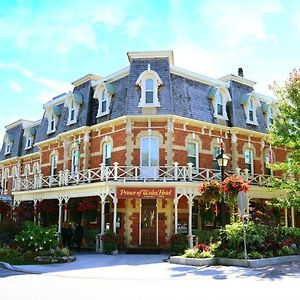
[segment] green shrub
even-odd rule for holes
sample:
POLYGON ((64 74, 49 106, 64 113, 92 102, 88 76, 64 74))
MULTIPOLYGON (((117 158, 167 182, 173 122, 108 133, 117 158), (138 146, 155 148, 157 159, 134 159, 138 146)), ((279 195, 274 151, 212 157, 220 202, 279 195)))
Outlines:
POLYGON ((54 257, 57 257, 70 256, 71 254, 69 249, 67 248, 60 248, 58 247, 54 249, 51 249, 44 254, 47 255, 54 257))
POLYGON ((217 242, 219 238, 219 230, 217 229, 213 230, 195 230, 193 231, 193 235, 195 235, 198 239, 198 243, 201 243, 209 245, 210 244, 217 242))
POLYGON ((101 238, 103 242, 103 250, 105 254, 112 254, 113 251, 117 250, 118 244, 118 236, 114 233, 111 231, 105 231, 104 236, 103 234, 101 238))
POLYGON ((99 230, 93 229, 85 229, 84 238, 85 243, 85 247, 91 249, 95 249, 96 245, 96 235, 99 234, 99 230))
POLYGON ((185 250, 185 252, 182 256, 186 258, 199 258, 199 250, 194 248, 193 249, 189 249, 185 250))
POLYGON ((180 233, 176 234, 174 234, 171 239, 171 250, 172 254, 179 255, 183 254, 184 252, 188 247, 188 242, 187 235, 180 233))
POLYGON ((13 264, 22 263, 22 259, 20 251, 6 247, 2 247, 4 248, 0 248, 0 261, 8 262, 9 263, 13 264))
POLYGON ((284 237, 283 238, 287 239, 291 239, 291 242, 295 244, 299 247, 300 245, 300 228, 292 227, 280 227, 279 232, 280 230, 280 234, 284 237))
POLYGON ((48 228, 47 227, 43 227, 32 222, 26 222, 23 226, 19 234, 15 238, 15 240, 19 246, 22 252, 29 250, 37 252, 48 251, 52 248, 58 247, 58 235, 56 230, 56 226, 52 226, 48 228))
POLYGON ((263 256, 260 252, 256 251, 252 251, 248 253, 248 258, 251 259, 259 259, 263 258, 263 256))

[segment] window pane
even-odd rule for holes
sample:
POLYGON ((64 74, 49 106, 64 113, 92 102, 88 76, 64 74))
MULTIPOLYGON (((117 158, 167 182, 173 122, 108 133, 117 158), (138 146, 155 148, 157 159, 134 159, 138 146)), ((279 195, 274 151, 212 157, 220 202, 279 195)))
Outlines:
POLYGON ((249 110, 249 120, 251 121, 255 120, 253 118, 253 111, 251 110, 249 110))
POLYGON ((146 91, 146 103, 153 103, 153 91, 146 91))
POLYGON ((72 108, 70 116, 70 120, 75 120, 75 110, 73 109, 72 108))
POLYGON ((142 159, 141 157, 142 161, 142 166, 148 166, 149 164, 149 139, 147 138, 143 138, 141 141, 141 147, 142 159))
POLYGON ((188 159, 188 163, 192 163, 195 168, 196 166, 196 157, 189 156, 188 159))
POLYGON ((219 115, 223 115, 223 105, 219 104, 217 104, 217 114, 219 115))
POLYGON ((159 152, 158 139, 154 138, 150 138, 149 140, 150 142, 150 165, 153 166, 158 166, 159 164, 159 152))
POLYGON ((223 105, 223 97, 221 93, 219 92, 217 95, 217 104, 223 105))
POLYGON ((101 107, 101 112, 106 112, 107 110, 107 102, 105 99, 103 102, 102 100, 101 107))
POLYGON ((196 144, 194 143, 188 143, 188 156, 196 156, 196 144))
POLYGON ((146 82, 146 91, 153 91, 153 80, 151 79, 147 79, 146 82))

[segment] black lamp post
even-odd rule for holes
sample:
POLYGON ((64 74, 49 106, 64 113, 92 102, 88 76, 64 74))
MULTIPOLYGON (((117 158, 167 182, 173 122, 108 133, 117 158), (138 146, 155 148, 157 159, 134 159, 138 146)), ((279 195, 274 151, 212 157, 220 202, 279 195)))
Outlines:
MULTIPOLYGON (((221 142, 220 145, 221 151, 219 155, 216 158, 218 165, 221 169, 221 182, 223 182, 225 178, 225 168, 227 165, 230 158, 225 154, 224 153, 223 142, 221 142)), ((224 196, 222 192, 221 205, 221 227, 224 227, 225 225, 225 207, 224 196)))

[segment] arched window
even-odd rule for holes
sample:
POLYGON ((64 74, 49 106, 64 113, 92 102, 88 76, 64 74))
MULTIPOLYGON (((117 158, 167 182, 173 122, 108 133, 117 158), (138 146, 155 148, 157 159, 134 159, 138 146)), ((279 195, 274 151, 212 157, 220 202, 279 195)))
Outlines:
POLYGON ((158 174, 159 158, 159 139, 155 137, 144 137, 142 138, 141 139, 140 157, 141 171, 141 177, 146 178, 156 178, 158 174))
POLYGON ((79 159, 80 153, 78 148, 76 148, 72 150, 72 154, 71 167, 71 174, 74 175, 78 173, 79 169, 79 159))
POLYGON ((248 119, 252 122, 254 122, 254 109, 253 100, 251 99, 249 99, 249 103, 248 114, 248 119))
POLYGON ((107 109, 107 100, 105 88, 102 92, 101 96, 101 100, 99 104, 101 107, 101 114, 102 114, 106 113, 107 109))
POLYGON ((24 172, 25 177, 28 178, 30 174, 30 166, 28 163, 25 167, 24 172))
POLYGON ((52 113, 49 119, 49 123, 48 130, 49 134, 50 132, 54 132, 55 131, 55 127, 56 123, 55 125, 56 122, 54 113, 52 113))
POLYGON ((217 93, 216 106, 217 104, 217 115, 219 116, 223 116, 224 114, 224 104, 223 97, 222 93, 218 92, 220 93, 217 93))
POLYGON ((189 142, 188 145, 188 163, 192 163, 194 168, 198 168, 199 166, 199 158, 198 143, 196 142, 189 142))
POLYGON ((12 190, 16 190, 18 177, 18 170, 16 166, 15 165, 12 169, 12 190))
POLYGON ((73 99, 70 104, 69 113, 69 122, 67 123, 70 123, 76 121, 75 114, 76 113, 75 108, 75 100, 73 99))
POLYGON ((3 192, 7 192, 8 188, 8 184, 9 170, 8 168, 5 168, 2 174, 2 184, 3 192))
POLYGON ((57 175, 57 155, 55 154, 53 154, 50 159, 50 175, 53 176, 57 175))
POLYGON ((33 165, 33 174, 34 176, 38 176, 40 172, 39 167, 39 163, 37 162, 36 161, 33 165))
POLYGON ((254 173, 254 161, 253 150, 248 148, 247 147, 244 151, 245 167, 245 169, 248 169, 248 174, 252 176, 254 173))
POLYGON ((141 96, 140 101, 138 106, 141 107, 160 107, 160 105, 158 95, 158 88, 161 84, 162 86, 162 81, 159 76, 155 71, 151 70, 151 67, 149 63, 148 68, 149 69, 143 72, 142 72, 136 82, 136 85, 140 86, 141 90, 141 96))
POLYGON ((152 79, 147 79, 146 82, 146 90, 145 88, 146 96, 146 103, 153 103, 154 99, 154 84, 152 79))
POLYGON ((109 142, 107 142, 103 144, 103 162, 105 166, 110 166, 111 164, 111 160, 112 144, 109 142))

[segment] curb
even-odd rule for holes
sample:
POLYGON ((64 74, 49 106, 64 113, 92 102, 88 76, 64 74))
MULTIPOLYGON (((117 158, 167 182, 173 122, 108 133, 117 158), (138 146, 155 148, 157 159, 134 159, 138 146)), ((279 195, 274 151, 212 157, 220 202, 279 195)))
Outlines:
POLYGON ((0 267, 3 267, 1 268, 6 269, 12 271, 20 272, 30 274, 41 274, 41 272, 29 271, 27 269, 27 271, 20 268, 14 266, 8 263, 4 262, 0 262, 0 267))

